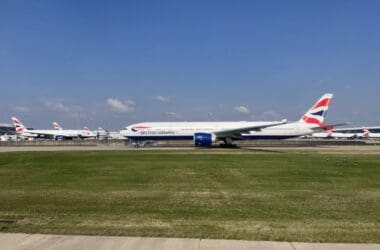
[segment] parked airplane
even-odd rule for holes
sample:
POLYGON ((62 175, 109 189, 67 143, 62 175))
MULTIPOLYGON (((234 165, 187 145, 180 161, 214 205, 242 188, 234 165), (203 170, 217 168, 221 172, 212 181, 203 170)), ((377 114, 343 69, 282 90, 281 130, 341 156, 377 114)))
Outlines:
POLYGON ((361 134, 362 136, 363 132, 363 128, 367 128, 372 133, 380 133, 380 126, 373 126, 371 127, 363 126, 361 127, 354 127, 338 128, 334 128, 333 131, 335 132, 346 133, 361 134))
POLYGON ((311 137, 316 138, 335 139, 352 139, 356 138, 356 134, 352 133, 347 133, 333 132, 333 130, 331 129, 329 129, 325 132, 312 133, 311 137))
POLYGON ((87 127, 85 127, 81 130, 63 130, 61 126, 56 122, 53 122, 53 126, 55 130, 61 131, 65 131, 77 134, 77 137, 84 138, 96 137, 97 135, 98 134, 92 131, 87 127))
POLYGON ((330 126, 323 123, 324 119, 333 96, 333 94, 324 94, 317 102, 299 121, 287 124, 285 120, 278 122, 149 122, 133 124, 120 131, 121 135, 134 141, 138 141, 151 140, 193 140, 196 146, 211 146, 213 142, 222 141, 226 145, 231 145, 233 140, 256 139, 283 139, 312 134, 313 132, 324 129, 330 126))
POLYGON ((56 139, 56 140, 61 139, 70 139, 78 137, 78 133, 74 131, 68 130, 35 130, 27 129, 16 117, 12 117, 12 122, 16 129, 16 133, 20 136, 26 138, 33 138, 48 137, 56 139))
POLYGON ((96 132, 99 138, 104 138, 109 136, 109 132, 104 129, 101 127, 99 127, 98 130, 93 131, 96 132))
POLYGON ((84 138, 90 138, 97 137, 98 133, 94 131, 91 131, 88 127, 84 127, 83 129, 79 131, 81 137, 84 138))
POLYGON ((0 135, 0 140, 1 142, 8 141, 10 140, 8 135, 6 134, 2 135, 0 135))
POLYGON ((359 133, 358 132, 357 137, 367 139, 380 139, 380 133, 374 133, 370 132, 370 130, 369 129, 364 127, 363 129, 363 133, 359 133))

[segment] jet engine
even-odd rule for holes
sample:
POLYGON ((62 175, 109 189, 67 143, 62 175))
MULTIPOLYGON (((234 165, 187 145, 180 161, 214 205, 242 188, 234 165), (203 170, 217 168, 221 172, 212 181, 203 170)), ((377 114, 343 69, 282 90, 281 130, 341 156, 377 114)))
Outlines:
POLYGON ((210 133, 195 133, 194 136, 194 143, 196 147, 210 147, 212 144, 216 140, 216 136, 214 134, 210 133))

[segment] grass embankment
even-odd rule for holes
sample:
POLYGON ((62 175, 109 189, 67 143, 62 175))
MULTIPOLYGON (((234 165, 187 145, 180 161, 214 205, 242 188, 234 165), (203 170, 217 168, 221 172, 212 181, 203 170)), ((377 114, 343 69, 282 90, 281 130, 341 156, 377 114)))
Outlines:
POLYGON ((54 152, 0 153, 0 232, 11 232, 151 236, 218 238, 238 239, 340 242, 380 242, 380 155, 327 155, 307 153, 294 153, 230 151, 195 150, 191 151, 135 151, 113 152, 54 152))

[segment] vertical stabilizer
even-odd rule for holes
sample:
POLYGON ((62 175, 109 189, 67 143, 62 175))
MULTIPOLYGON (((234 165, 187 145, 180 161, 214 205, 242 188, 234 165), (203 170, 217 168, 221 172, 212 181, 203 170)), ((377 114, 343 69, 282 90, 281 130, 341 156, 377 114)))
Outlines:
POLYGON ((330 93, 326 93, 304 114, 300 120, 300 122, 308 124, 311 127, 320 127, 325 126, 324 121, 326 115, 330 104, 332 100, 333 96, 334 95, 330 93))
POLYGON ((53 126, 55 130, 62 130, 62 128, 57 122, 53 122, 53 126))
POLYGON ((363 137, 369 137, 370 136, 370 132, 368 128, 364 127, 363 128, 363 137))
POLYGON ((16 133, 20 134, 21 133, 25 132, 26 131, 26 127, 15 117, 12 117, 12 122, 15 127, 16 133))

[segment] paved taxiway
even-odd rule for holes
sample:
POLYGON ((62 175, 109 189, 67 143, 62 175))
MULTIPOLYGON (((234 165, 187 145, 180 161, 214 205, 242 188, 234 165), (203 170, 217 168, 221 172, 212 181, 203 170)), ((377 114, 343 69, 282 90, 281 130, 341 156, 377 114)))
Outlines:
MULTIPOLYGON (((302 152, 334 153, 351 154, 380 154, 380 145, 333 145, 331 146, 320 146, 306 147, 302 146, 292 147, 258 147, 260 146, 252 147, 244 147, 233 149, 225 149, 225 151, 229 151, 248 150, 260 152, 271 151, 302 152)), ((164 150, 168 151, 173 150, 202 150, 202 148, 188 147, 147 147, 137 148, 122 146, 0 146, 0 153, 5 152, 34 152, 38 151, 42 152, 59 151, 102 151, 125 150, 129 151, 152 150, 164 150)), ((214 147, 215 150, 222 149, 218 147, 214 147)))
POLYGON ((170 148, 166 147, 160 148, 153 147, 155 148, 137 148, 121 146, 65 146, 1 146, 0 149, 0 153, 5 152, 42 152, 65 151, 98 151, 129 150, 127 151, 134 150, 177 150, 175 149, 181 150, 185 149, 189 150, 194 148, 170 148))
POLYGON ((380 250, 380 244, 356 244, 334 243, 308 243, 286 242, 254 241, 224 240, 196 239, 164 238, 121 237, 103 236, 82 236, 60 235, 27 234, 17 233, 0 233, 0 249, 29 250, 41 250, 45 249, 54 250, 62 250, 69 249, 73 250, 92 249, 103 249, 148 250, 228 250, 240 250, 246 249, 259 250, 267 250, 271 249, 280 250, 310 250, 314 249, 329 250, 380 250))

